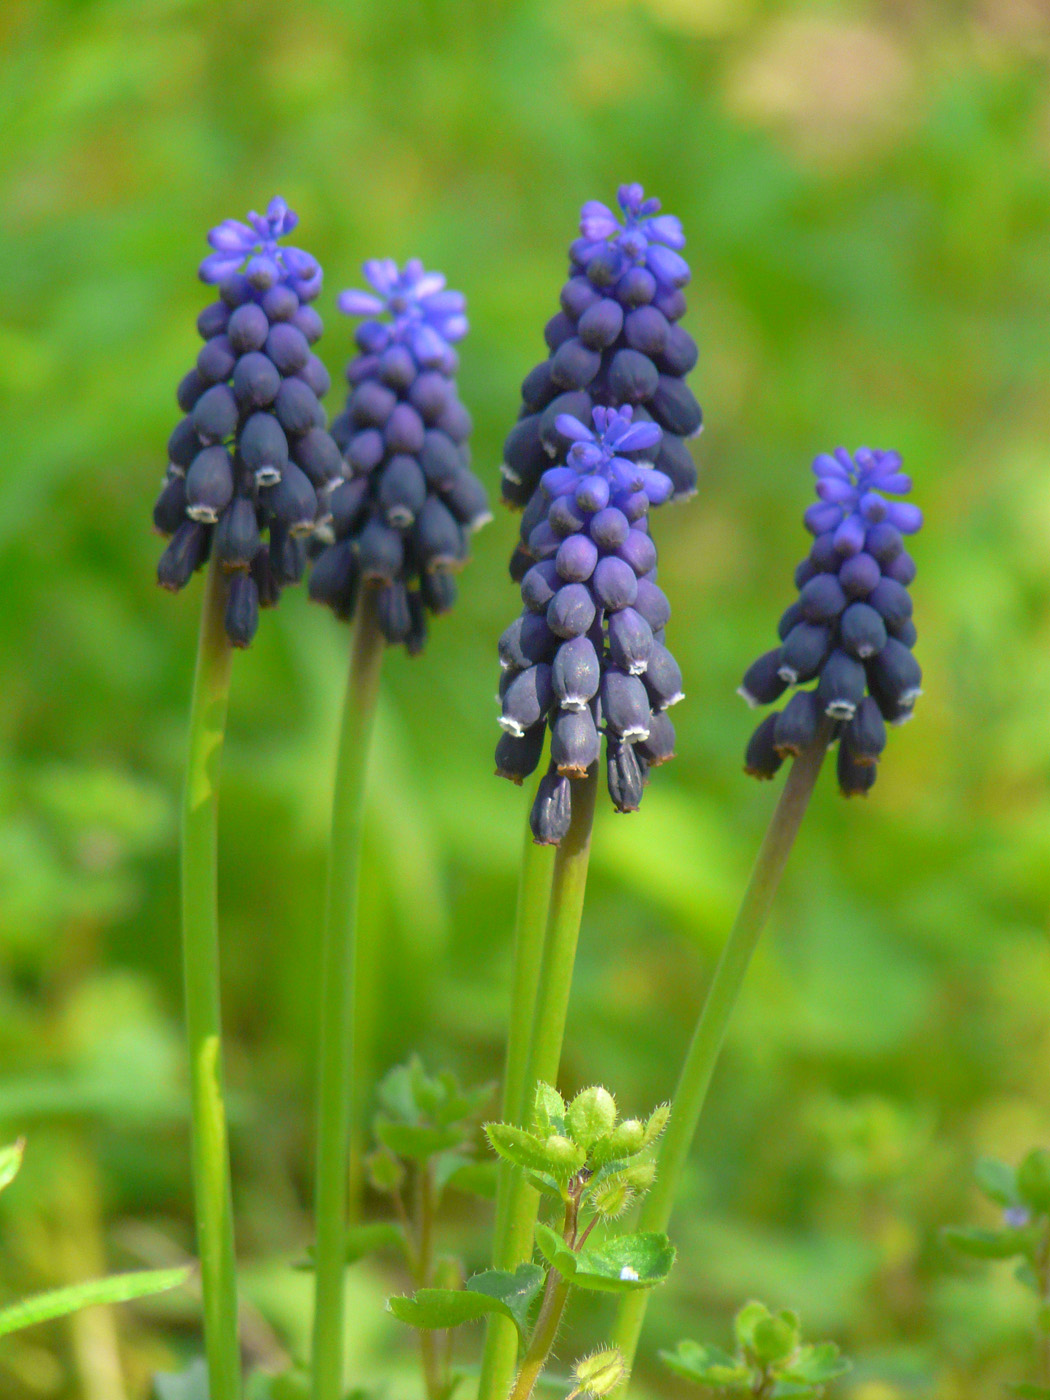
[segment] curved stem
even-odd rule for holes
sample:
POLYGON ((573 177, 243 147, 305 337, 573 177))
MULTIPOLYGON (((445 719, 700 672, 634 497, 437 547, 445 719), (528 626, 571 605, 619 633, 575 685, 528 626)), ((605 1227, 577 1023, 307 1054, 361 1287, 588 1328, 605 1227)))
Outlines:
MULTIPOLYGON (((547 921, 536 987, 536 999, 531 1040, 519 1099, 524 1119, 528 1116, 526 1108, 537 1081, 555 1082, 558 1075, 586 884, 597 784, 597 764, 585 778, 572 784, 572 823, 555 856, 547 921)), ((520 1171, 514 1172, 507 1187, 501 1227, 500 1267, 510 1269, 530 1257, 539 1196, 520 1171)), ((478 1400, 494 1400, 508 1392, 517 1348, 512 1324, 494 1318, 488 1333, 478 1400)))
POLYGON ((352 1074, 354 969, 354 931, 357 907, 364 791, 370 734, 384 646, 371 590, 364 590, 359 601, 340 735, 333 800, 326 906, 322 935, 316 1203, 315 1310, 313 1332, 313 1394, 316 1400, 342 1400, 344 1352, 344 1286, 352 1074))
POLYGON ((210 1395, 216 1400, 237 1400, 241 1385, 231 1187, 223 1083, 217 895, 217 830, 219 775, 225 731, 232 654, 224 626, 226 584, 214 556, 207 569, 190 719, 189 750, 182 814, 181 869, 184 985, 192 1102, 192 1166, 210 1395))
MULTIPOLYGON (((672 1114, 659 1156, 656 1180, 641 1208, 638 1229, 648 1231, 666 1230, 717 1059, 753 953, 758 943, 827 750, 831 730, 825 721, 814 743, 795 760, 757 856, 740 908, 713 977, 685 1059, 672 1104, 672 1114)), ((642 1290, 624 1295, 619 1304, 613 1338, 631 1371, 649 1295, 642 1290)))
POLYGON ((509 1400, 528 1400, 543 1370, 555 1340, 570 1288, 570 1282, 552 1268, 550 1278, 555 1279, 554 1285, 546 1292, 529 1346, 510 1394, 509 1400))
MULTIPOLYGON (((527 811, 515 924, 510 1018, 503 1086, 501 1120, 521 1125, 525 1114, 525 1084, 553 876, 554 860, 551 848, 534 843, 527 811)), ((506 1389, 506 1382, 497 1390, 497 1377, 511 1377, 517 1353, 517 1331, 511 1320, 492 1314, 488 1320, 478 1395, 493 1396, 506 1389)), ((494 1231, 493 1264, 498 1270, 513 1267, 512 1258, 517 1252, 517 1242, 512 1238, 508 1212, 514 1188, 515 1170, 509 1162, 499 1163, 494 1231)))

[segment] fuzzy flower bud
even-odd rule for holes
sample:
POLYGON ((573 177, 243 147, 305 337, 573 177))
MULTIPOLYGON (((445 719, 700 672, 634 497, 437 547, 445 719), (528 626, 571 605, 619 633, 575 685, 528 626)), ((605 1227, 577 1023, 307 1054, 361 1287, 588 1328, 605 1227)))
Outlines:
POLYGON ((788 687, 816 683, 810 690, 797 690, 783 710, 762 720, 748 744, 745 770, 756 777, 772 778, 786 756, 796 755, 814 741, 821 719, 828 717, 839 745, 837 772, 842 795, 866 795, 875 782, 877 765, 886 741, 885 723, 900 724, 910 718, 921 689, 921 670, 912 653, 916 638, 909 588, 916 566, 904 547, 904 537, 920 530, 923 518, 918 506, 886 497, 906 495, 912 488, 895 452, 859 448, 852 456, 843 447, 814 459, 818 501, 806 511, 804 521, 814 540, 809 553, 795 571, 798 601, 786 610, 779 624, 780 645, 759 657, 746 672, 739 693, 753 706, 774 703, 788 687))
POLYGON ((264 215, 250 213, 247 223, 227 219, 207 236, 214 251, 200 264, 200 280, 217 286, 220 298, 200 312, 197 326, 204 343, 193 369, 181 380, 176 397, 184 416, 168 440, 169 468, 153 516, 156 531, 172 538, 158 564, 158 580, 165 589, 179 590, 214 551, 229 578, 225 628, 232 645, 247 647, 257 629, 259 608, 275 605, 282 586, 301 579, 306 560, 305 540, 323 513, 321 504, 341 472, 341 453, 326 429, 327 418, 320 402, 329 385, 327 372, 311 348, 322 332, 321 319, 310 303, 321 290, 322 272, 313 256, 279 242, 296 226, 297 217, 281 199, 274 199, 264 215))
POLYGON ((587 1400, 590 1396, 595 1400, 600 1400, 620 1386, 627 1376, 627 1365, 621 1352, 616 1348, 607 1348, 595 1352, 577 1362, 573 1369, 574 1388, 566 1400, 587 1400))
MULTIPOLYGON (((457 596, 453 574, 467 562, 469 534, 490 519, 485 489, 469 468, 470 417, 458 400, 454 379, 459 359, 452 345, 468 332, 463 294, 446 290, 443 275, 425 271, 419 259, 410 260, 403 269, 390 259, 366 261, 363 272, 372 290, 349 290, 340 294, 337 305, 346 315, 366 317, 355 333, 360 353, 346 368, 350 390, 346 409, 332 424, 342 455, 342 474, 323 504, 327 508, 314 536, 310 596, 346 620, 352 616, 360 586, 378 589, 378 621, 387 641, 416 654, 425 644, 427 614, 448 611, 457 596)), ((529 710, 539 701, 517 692, 506 728, 512 742, 524 738, 529 710)), ((500 769, 519 781, 525 748, 504 745, 497 759, 500 769)))

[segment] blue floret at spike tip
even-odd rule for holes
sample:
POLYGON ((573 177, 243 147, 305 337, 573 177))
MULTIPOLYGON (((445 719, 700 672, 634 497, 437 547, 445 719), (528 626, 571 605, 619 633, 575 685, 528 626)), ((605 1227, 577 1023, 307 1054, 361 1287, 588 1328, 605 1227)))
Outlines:
POLYGON ((229 578, 226 631, 233 646, 248 646, 257 628, 259 608, 276 604, 281 586, 301 579, 306 560, 306 540, 324 513, 322 505, 342 469, 340 451, 326 430, 327 418, 320 401, 330 386, 326 370, 311 348, 323 331, 321 318, 310 304, 323 285, 320 266, 310 254, 279 243, 295 226, 298 218, 281 199, 273 199, 264 215, 250 213, 247 222, 225 220, 207 236, 214 251, 200 264, 200 280, 216 285, 220 298, 203 309, 196 324, 204 343, 194 367, 180 382, 176 397, 184 416, 168 440, 169 469, 154 511, 154 526, 171 540, 158 565, 158 582, 178 591, 214 551, 229 578))
MULTIPOLYGON (((557 428, 562 414, 588 424, 593 409, 633 406, 635 423, 654 421, 663 431, 654 463, 671 481, 670 495, 681 499, 695 493, 697 471, 686 440, 699 432, 703 415, 684 379, 697 363, 697 345, 678 323, 686 308, 683 289, 691 273, 680 251, 685 241, 678 218, 660 213, 660 201, 645 197, 641 185, 622 185, 618 192, 619 215, 595 200, 583 205, 579 237, 571 244, 569 277, 561 291, 561 308, 544 330, 549 353, 523 380, 520 418, 505 443, 502 492, 508 505, 528 507, 545 469, 571 445, 557 428)), ((518 551, 510 568, 517 579, 528 565, 527 553, 518 551)))
POLYGON ((596 407, 591 410, 591 426, 572 415, 559 415, 555 428, 569 446, 561 463, 549 467, 539 480, 535 502, 522 522, 529 530, 522 543, 533 563, 520 582, 524 611, 500 639, 502 736, 496 751, 497 773, 520 783, 540 765, 546 727, 551 733, 549 770, 538 791, 531 818, 534 837, 540 844, 559 844, 569 827, 572 782, 584 778, 601 753, 601 733, 605 733, 609 793, 618 811, 637 810, 650 768, 674 756, 674 730, 666 710, 682 698, 681 674, 663 639, 670 606, 655 581, 656 551, 648 532, 648 509, 669 499, 674 489, 670 478, 651 464, 663 435, 656 423, 635 420, 633 407, 596 407))
POLYGON ((454 379, 459 359, 453 347, 468 331, 463 294, 445 289, 445 278, 413 258, 401 269, 391 259, 366 261, 363 271, 372 291, 349 290, 339 294, 338 307, 347 315, 366 318, 354 332, 359 352, 346 369, 350 390, 346 408, 331 425, 343 457, 342 478, 334 483, 312 545, 315 561, 310 583, 310 597, 331 607, 339 618, 351 618, 361 586, 377 589, 377 620, 386 640, 417 654, 426 642, 426 613, 445 613, 456 600, 454 573, 468 560, 470 534, 491 518, 485 489, 469 467, 470 416, 459 400, 454 379))
POLYGON ((917 636, 908 589, 917 571, 903 539, 922 528, 922 512, 913 503, 886 499, 910 493, 911 483, 896 452, 860 448, 851 456, 843 447, 814 459, 818 501, 805 512, 804 523, 814 538, 809 554, 794 572, 799 598, 780 619, 780 645, 759 657, 746 672, 739 693, 753 706, 774 703, 790 687, 816 683, 810 690, 797 689, 785 709, 763 720, 749 742, 744 769, 758 778, 772 778, 786 756, 798 754, 813 741, 822 715, 833 721, 833 739, 839 741, 838 780, 844 796, 865 795, 875 783, 876 767, 886 741, 885 723, 900 724, 911 718, 921 687, 921 670, 912 653, 917 636))

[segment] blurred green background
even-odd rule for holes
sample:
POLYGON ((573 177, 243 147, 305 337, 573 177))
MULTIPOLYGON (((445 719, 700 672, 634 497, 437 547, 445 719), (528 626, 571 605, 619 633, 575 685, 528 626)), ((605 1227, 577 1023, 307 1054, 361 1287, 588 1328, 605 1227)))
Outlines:
MULTIPOLYGON (((200 584, 173 600, 152 582, 159 544, 148 528, 179 378, 194 358, 205 230, 281 193, 301 215, 300 242, 323 260, 332 414, 352 332, 333 304, 368 255, 421 256, 469 294, 472 333, 462 348, 461 394, 476 416, 475 463, 496 495, 501 444, 555 304, 580 203, 637 178, 684 222, 694 274, 686 323, 702 346, 693 382, 706 414, 698 498, 660 512, 655 529, 688 697, 675 713, 680 757, 656 775, 639 816, 600 811, 564 1069, 564 1088, 601 1079, 635 1112, 670 1094, 689 1029, 776 795, 740 773, 751 717, 732 691, 790 599, 814 454, 840 442, 899 446, 927 517, 914 591, 927 690, 914 724, 895 732, 871 799, 844 805, 825 773, 721 1064, 675 1229, 681 1263, 651 1310, 643 1393, 682 1393, 655 1369, 655 1349, 685 1335, 725 1343, 732 1311, 749 1296, 800 1308, 808 1334, 834 1336, 859 1363, 837 1393, 855 1400, 985 1397, 1028 1372, 1030 1302, 1001 1266, 960 1265, 938 1240, 942 1223, 986 1219, 969 1177, 987 1151, 1012 1159, 1050 1138, 1050 477, 1049 12, 1043 0, 774 2, 757 0, 249 0, 235 5, 179 0, 9 0, 0 13, 0 549, 0 1134, 29 1137, 24 1173, 0 1200, 0 1287, 6 1298, 113 1268, 166 1263, 192 1249, 180 1026, 175 825, 200 584)), ((310 1079, 317 1002, 316 937, 345 631, 293 589, 236 665, 222 797, 224 955, 239 1245, 252 1306, 247 1345, 261 1365, 303 1350, 307 1282, 288 1267, 309 1239, 310 1079)), ((524 794, 493 779, 495 640, 518 606, 504 568, 516 523, 499 509, 424 657, 389 656, 372 774, 363 920, 377 932, 382 1011, 369 1037, 377 1073, 414 1049, 474 1082, 499 1073, 524 794)), ((153 1367, 175 1367, 198 1348, 196 1306, 185 1296, 38 1329, 0 1347, 0 1394, 13 1400, 137 1400, 153 1367)), ((350 1271, 356 1374, 396 1396, 417 1394, 409 1337, 381 1309, 398 1273, 363 1262, 350 1271)), ((483 1262, 488 1214, 452 1197, 443 1242, 483 1262)), ((577 1312, 563 1357, 606 1337, 605 1305, 577 1312)))

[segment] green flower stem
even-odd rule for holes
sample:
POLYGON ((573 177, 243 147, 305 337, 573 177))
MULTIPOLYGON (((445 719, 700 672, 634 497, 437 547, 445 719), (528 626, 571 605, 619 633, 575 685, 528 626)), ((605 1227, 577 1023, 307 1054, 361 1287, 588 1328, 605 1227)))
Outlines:
MULTIPOLYGON (((513 977, 510 1018, 502 1096, 502 1121, 521 1124, 525 1115, 525 1086, 543 949, 551 895, 554 861, 551 848, 534 843, 529 822, 526 818, 514 937, 513 977)), ((481 1396, 500 1394, 495 1388, 496 1377, 511 1377, 517 1353, 517 1331, 510 1319, 491 1314, 488 1323, 479 1390, 481 1396)), ((511 1229, 509 1211, 517 1174, 510 1162, 499 1162, 494 1233, 493 1266, 499 1269, 511 1268, 520 1255, 521 1242, 511 1229)))
MULTIPOLYGON (((597 764, 585 779, 573 783, 571 826, 555 855, 546 928, 536 987, 536 999, 531 1040, 519 1103, 523 1110, 537 1081, 557 1082, 587 876, 597 783, 597 764)), ((512 1269, 529 1257, 540 1196, 520 1171, 515 1171, 506 1192, 504 1214, 498 1221, 498 1267, 512 1269)), ((512 1324, 493 1318, 488 1329, 478 1400, 494 1400, 507 1394, 513 1372, 516 1343, 512 1324)))
POLYGON ((570 1289, 570 1281, 559 1274, 551 1267, 549 1283, 529 1346, 510 1394, 509 1400, 528 1400, 545 1366, 556 1337, 570 1289))
POLYGON ((354 947, 365 782, 370 735, 384 648, 372 592, 364 589, 359 601, 340 736, 333 799, 327 892, 322 938, 316 1206, 315 1308, 313 1330, 313 1395, 316 1400, 343 1400, 345 1247, 347 1223, 353 1039, 354 947))
POLYGON ((226 583, 214 556, 206 574, 190 720, 189 749, 182 815, 181 867, 184 983, 192 1104, 192 1168, 210 1394, 213 1400, 236 1400, 241 1388, 231 1184, 224 1099, 220 1001, 219 941, 217 903, 217 830, 219 775, 224 740, 231 667, 231 648, 224 629, 226 583))
MULTIPOLYGON (((642 1204, 638 1230, 665 1232, 720 1050, 752 956, 757 945, 827 751, 831 730, 825 721, 815 742, 794 761, 757 858, 740 908, 712 980, 684 1062, 673 1101, 673 1110, 660 1153, 655 1184, 642 1204)), ((641 1290, 624 1295, 619 1303, 613 1339, 631 1370, 650 1294, 641 1290)))

